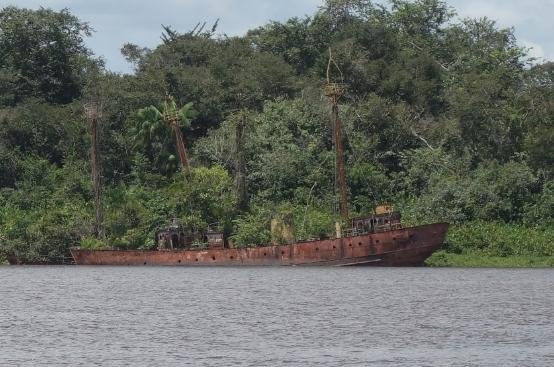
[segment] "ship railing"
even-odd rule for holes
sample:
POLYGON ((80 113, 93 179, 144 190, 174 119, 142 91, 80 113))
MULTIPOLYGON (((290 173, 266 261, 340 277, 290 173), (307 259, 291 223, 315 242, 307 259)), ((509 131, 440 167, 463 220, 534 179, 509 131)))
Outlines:
POLYGON ((367 230, 356 228, 352 228, 345 230, 345 236, 348 237, 352 237, 364 235, 369 233, 372 232, 367 230))
POLYGON ((375 226, 372 231, 365 228, 350 228, 345 230, 345 237, 352 237, 364 235, 371 233, 402 229, 403 227, 401 223, 388 223, 383 225, 375 226))

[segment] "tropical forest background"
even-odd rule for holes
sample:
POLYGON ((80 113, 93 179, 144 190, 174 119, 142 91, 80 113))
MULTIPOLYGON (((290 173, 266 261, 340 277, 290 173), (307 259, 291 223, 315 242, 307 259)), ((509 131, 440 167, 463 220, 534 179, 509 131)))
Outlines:
POLYGON ((2 8, 0 14, 0 257, 16 255, 29 261, 67 256, 70 246, 133 248, 153 248, 155 231, 175 217, 190 229, 200 231, 219 221, 237 247, 271 242, 270 219, 278 218, 292 222, 298 240, 333 234, 338 208, 330 106, 324 92, 330 47, 336 66, 331 71, 333 80, 344 83, 345 93, 340 102, 351 216, 369 214, 378 203, 393 203, 407 225, 443 221, 452 223, 444 250, 430 258, 429 265, 554 265, 554 63, 534 61, 517 42, 511 29, 502 29, 491 19, 459 19, 451 8, 439 0, 392 0, 384 7, 365 0, 326 0, 315 14, 267 24, 238 37, 228 37, 214 24, 161 26, 159 46, 151 49, 128 43, 120 49, 135 71, 131 74, 112 73, 84 44, 95 26, 79 20, 67 10, 2 8), (99 126, 104 208, 103 235, 96 237, 94 198, 91 179, 91 133, 82 106, 93 99, 101 101, 102 113, 99 126), (189 174, 182 174, 171 126, 145 117, 142 108, 163 105, 166 95, 173 96, 178 106, 192 106, 181 126, 191 166, 189 174))

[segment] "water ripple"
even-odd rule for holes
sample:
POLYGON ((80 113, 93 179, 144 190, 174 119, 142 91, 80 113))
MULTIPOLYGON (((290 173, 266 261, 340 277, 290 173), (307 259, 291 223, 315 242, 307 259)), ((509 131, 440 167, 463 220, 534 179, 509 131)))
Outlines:
POLYGON ((368 366, 554 366, 554 270, 433 269, 341 268, 255 268, 75 267, 0 267, 0 366, 368 366))

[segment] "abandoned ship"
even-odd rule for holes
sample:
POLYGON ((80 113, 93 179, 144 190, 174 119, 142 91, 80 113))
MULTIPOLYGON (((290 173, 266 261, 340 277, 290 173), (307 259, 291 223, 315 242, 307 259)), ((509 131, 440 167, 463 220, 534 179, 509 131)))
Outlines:
MULTIPOLYGON (((443 244, 448 227, 448 223, 438 223, 409 227, 403 227, 400 220, 400 214, 387 205, 378 206, 370 216, 359 218, 349 219, 341 129, 341 123, 338 111, 338 100, 344 90, 340 84, 331 83, 328 78, 325 93, 331 101, 336 164, 339 193, 339 206, 343 222, 348 226, 344 231, 337 222, 334 238, 318 238, 305 241, 296 241, 293 237, 279 243, 241 248, 235 248, 222 231, 209 231, 201 235, 203 246, 197 246, 198 238, 194 239, 189 232, 176 222, 169 226, 158 231, 155 236, 156 250, 92 250, 80 248, 72 248, 71 253, 77 265, 171 265, 191 266, 214 265, 226 266, 253 265, 315 265, 348 266, 362 265, 367 266, 422 266, 426 259, 443 244)), ((179 151, 184 150, 178 143, 183 139, 176 138, 179 151)))
POLYGON ((237 265, 318 265, 351 266, 355 265, 378 266, 422 266, 425 260, 442 245, 448 226, 447 222, 403 228, 400 223, 400 215, 396 212, 386 211, 363 218, 358 218, 350 220, 351 228, 344 236, 337 235, 336 238, 322 239, 259 247, 232 248, 222 232, 209 232, 205 234, 207 241, 207 248, 195 248, 191 238, 180 225, 175 224, 156 232, 157 250, 90 250, 72 247, 71 253, 77 265, 180 265, 184 266, 217 265, 232 266, 237 265))

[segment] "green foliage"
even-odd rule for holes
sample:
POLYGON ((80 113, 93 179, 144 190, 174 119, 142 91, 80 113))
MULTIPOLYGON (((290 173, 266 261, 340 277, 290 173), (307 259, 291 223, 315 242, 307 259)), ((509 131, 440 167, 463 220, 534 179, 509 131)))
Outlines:
MULTIPOLYGON (((316 238, 327 238, 334 234, 334 225, 337 216, 329 210, 309 204, 304 205, 287 202, 283 202, 276 206, 266 203, 255 205, 249 213, 239 216, 234 222, 234 234, 232 238, 233 243, 239 247, 251 245, 267 245, 273 239, 270 230, 270 223, 272 219, 277 219, 284 223, 290 224, 296 240, 304 240, 316 238)), ((280 238, 274 238, 278 243, 280 238)))
POLYGON ((535 195, 533 199, 524 205, 525 211, 524 209, 523 223, 530 227, 542 228, 550 228, 554 227, 554 182, 551 181, 545 184, 541 192, 535 195))
POLYGON ((137 71, 136 77, 147 89, 150 83, 160 83, 179 102, 184 101, 193 102, 199 115, 191 125, 194 136, 202 135, 210 128, 217 126, 229 110, 239 107, 257 109, 261 108, 265 100, 291 94, 295 90, 292 68, 277 56, 264 52, 256 52, 246 38, 225 38, 215 39, 203 36, 175 36, 170 41, 159 46, 151 52, 147 52, 139 62, 140 67, 137 71))
POLYGON ((532 256, 509 256, 505 257, 493 256, 488 256, 480 254, 456 254, 443 251, 436 252, 427 259, 425 265, 433 267, 448 267, 481 268, 485 267, 496 268, 535 268, 539 267, 549 268, 554 267, 554 257, 532 256))
POLYGON ((84 72, 90 52, 85 48, 83 38, 90 35, 91 29, 87 24, 80 21, 66 9, 58 12, 42 8, 38 10, 21 9, 10 6, 0 10, 0 85, 5 87, 0 94, 0 104, 15 104, 28 97, 40 97, 52 103, 67 103, 80 96, 84 76, 84 72))
POLYGON ((137 111, 135 126, 130 129, 131 138, 134 144, 134 148, 143 152, 143 157, 147 157, 152 166, 156 167, 155 172, 159 172, 166 175, 175 172, 179 163, 176 157, 175 138, 172 130, 173 118, 177 118, 178 128, 183 129, 189 129, 192 121, 197 114, 193 107, 193 103, 189 102, 179 109, 173 97, 168 97, 163 103, 161 110, 153 106, 146 107, 137 111))
POLYGON ((202 167, 194 168, 186 182, 181 178, 167 188, 166 191, 170 205, 174 206, 175 210, 180 216, 184 223, 203 229, 212 223, 220 222, 223 224, 228 225, 236 207, 236 197, 232 183, 232 179, 226 170, 219 166, 214 166, 210 168, 202 167))
MULTIPOLYGON (((46 103, 34 98, 30 98, 13 108, 0 109, 0 152, 2 149, 16 161, 4 169, 18 174, 21 170, 17 163, 18 160, 30 155, 36 155, 56 164, 62 164, 65 158, 73 156, 83 158, 87 156, 87 141, 83 134, 85 126, 80 115, 81 111, 73 104, 62 106, 46 103)), ((12 180, 18 176, 11 176, 12 180)))
POLYGON ((270 212, 262 209, 255 209, 248 213, 240 216, 234 220, 235 231, 231 239, 234 245, 238 247, 244 247, 254 245, 264 245, 270 243, 271 238, 270 227, 270 212))
POLYGON ((435 253, 426 263, 430 266, 488 267, 554 267, 554 245, 552 238, 554 231, 552 227, 534 228, 522 225, 508 224, 497 222, 474 221, 451 226, 448 233, 444 250, 435 253))
POLYGON ((165 225, 172 219, 177 219, 187 227, 196 230, 205 230, 210 224, 219 223, 225 228, 230 227, 236 204, 236 198, 232 188, 232 180, 228 173, 221 167, 216 166, 209 168, 201 167, 192 169, 185 182, 183 175, 177 175, 168 182, 161 180, 164 184, 159 187, 142 184, 129 186, 125 185, 114 187, 106 193, 106 212, 105 225, 108 245, 119 248, 152 248, 154 244, 154 234, 156 230, 165 225))
POLYGON ((479 253, 489 256, 554 256, 554 244, 551 239, 554 233, 553 228, 541 229, 530 228, 522 225, 508 225, 504 223, 476 221, 452 226, 449 230, 445 245, 446 249, 450 252, 461 254, 468 253, 479 253))
POLYGON ((389 202, 392 197, 392 183, 390 179, 374 165, 367 163, 360 162, 352 165, 349 170, 347 177, 350 189, 350 203, 357 213, 370 213, 379 204, 389 202))
POLYGON ((402 184, 406 193, 413 195, 411 204, 407 211, 421 220, 439 220, 457 222, 468 220, 503 220, 507 222, 521 221, 526 203, 530 202, 537 187, 538 182, 532 171, 524 162, 510 162, 503 164, 493 161, 484 162, 478 165, 474 170, 470 170, 468 162, 464 159, 458 160, 454 157, 439 151, 424 151, 412 151, 406 163, 407 171, 401 176, 404 182, 402 184))
POLYGON ((90 189, 86 174, 79 162, 68 161, 64 167, 60 168, 50 165, 46 160, 31 158, 24 161, 23 165, 24 169, 23 180, 18 182, 17 189, 4 189, 1 193, 2 210, 0 212, 0 238, 2 238, 2 246, 0 250, 6 254, 11 254, 30 261, 40 261, 48 258, 58 260, 65 256, 69 256, 69 247, 77 245, 81 236, 90 233, 91 226, 90 189))
POLYGON ((294 226, 296 229, 296 237, 300 240, 305 240, 313 238, 328 238, 335 235, 335 223, 337 219, 337 215, 328 210, 320 208, 309 206, 304 207, 298 206, 295 211, 294 216, 294 226))
POLYGON ((96 250, 100 249, 104 249, 108 247, 106 243, 103 241, 94 237, 86 237, 82 238, 79 244, 80 247, 84 249, 96 250))

